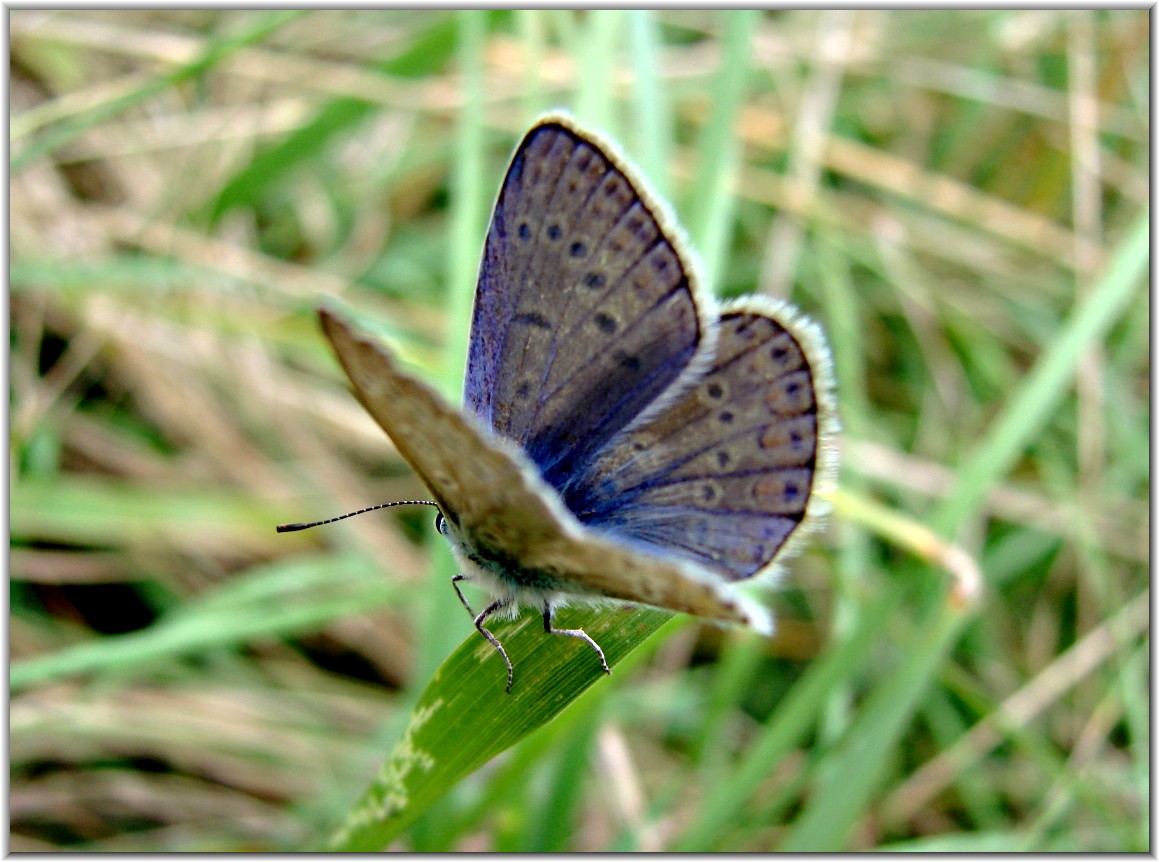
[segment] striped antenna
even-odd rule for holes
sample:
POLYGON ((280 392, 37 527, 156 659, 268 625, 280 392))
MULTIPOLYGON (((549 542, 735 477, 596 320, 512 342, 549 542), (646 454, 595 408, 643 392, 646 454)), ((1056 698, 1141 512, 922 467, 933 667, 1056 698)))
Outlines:
POLYGON ((278 525, 275 530, 279 533, 294 532, 328 524, 358 515, 382 509, 404 505, 424 505, 437 507, 436 502, 421 500, 405 500, 376 505, 324 520, 308 523, 295 523, 278 525))

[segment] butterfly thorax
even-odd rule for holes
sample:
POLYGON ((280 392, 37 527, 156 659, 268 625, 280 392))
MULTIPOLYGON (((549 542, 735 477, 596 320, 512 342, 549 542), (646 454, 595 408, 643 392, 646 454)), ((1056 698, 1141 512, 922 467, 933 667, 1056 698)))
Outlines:
POLYGON ((574 586, 569 587, 558 575, 545 569, 529 566, 521 560, 518 541, 511 535, 493 536, 485 529, 468 531, 448 520, 440 519, 439 530, 447 539, 455 556, 468 575, 485 584, 491 583, 501 592, 517 592, 525 590, 541 591, 545 593, 575 592, 574 586))

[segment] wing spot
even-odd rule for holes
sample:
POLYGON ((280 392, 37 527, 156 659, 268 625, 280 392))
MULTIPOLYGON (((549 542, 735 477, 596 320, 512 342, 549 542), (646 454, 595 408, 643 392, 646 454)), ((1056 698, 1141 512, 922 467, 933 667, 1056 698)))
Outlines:
POLYGON ((622 350, 618 350, 613 353, 613 358, 623 367, 630 371, 635 372, 639 370, 641 366, 641 361, 638 356, 629 354, 622 350))
POLYGON ((587 252, 587 248, 585 244, 581 242, 573 242, 569 248, 569 252, 571 256, 576 258, 584 256, 587 252))
POLYGON ((531 383, 524 381, 519 384, 516 390, 516 395, 520 400, 525 399, 531 394, 531 383))
POLYGON ((655 248, 650 257, 651 265, 656 272, 661 273, 667 270, 674 261, 674 255, 670 246, 666 245, 660 245, 655 248))
POLYGON ((764 475, 752 483, 750 491, 752 498, 768 513, 799 519, 805 509, 812 479, 812 472, 808 470, 793 470, 764 475))
POLYGON ((615 332, 618 327, 616 319, 610 315, 603 312, 598 312, 594 317, 594 321, 597 327, 602 331, 609 334, 615 332))
POLYGON ((586 274, 583 279, 583 284, 589 288, 598 289, 606 286, 606 276, 602 273, 593 271, 586 274))
POLYGON ((727 425, 732 423, 735 417, 732 412, 727 410, 721 412, 718 416, 718 421, 727 425))
POLYGON ((548 238, 554 241, 559 239, 562 235, 562 230, 559 225, 553 224, 548 227, 546 234, 547 233, 548 238))
POLYGON ((530 227, 527 222, 522 222, 518 228, 518 234, 519 238, 525 241, 530 240, 532 236, 532 232, 530 227))
MULTIPOLYGON (((790 334, 782 330, 771 339, 768 355, 776 369, 780 373, 787 373, 803 367, 804 361, 799 347, 790 334)), ((769 321, 770 328, 773 322, 769 321)))
POLYGON ((765 404, 769 410, 778 415, 798 414, 810 411, 814 407, 813 387, 807 371, 798 371, 782 375, 769 388, 765 397, 765 404))
POLYGON ((722 378, 716 378, 701 383, 696 391, 698 400, 708 406, 721 405, 727 401, 730 390, 727 381, 722 378))
POLYGON ((778 450, 777 460, 783 467, 789 464, 800 465, 805 457, 811 457, 814 450, 815 434, 815 418, 809 415, 800 416, 790 419, 779 417, 774 414, 772 421, 758 432, 758 442, 761 449, 778 450))
POLYGON ((717 462, 719 467, 723 469, 729 466, 732 461, 732 456, 728 451, 724 450, 717 451, 717 462))
POLYGON ((553 325, 543 316, 535 312, 524 312, 516 315, 513 319, 513 323, 518 323, 525 324, 546 330, 551 330, 553 325))

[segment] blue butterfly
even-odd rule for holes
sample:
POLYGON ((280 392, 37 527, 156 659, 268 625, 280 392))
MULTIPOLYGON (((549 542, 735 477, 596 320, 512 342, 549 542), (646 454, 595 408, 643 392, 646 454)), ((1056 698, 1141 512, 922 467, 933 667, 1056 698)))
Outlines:
POLYGON ((320 309, 322 325, 360 400, 429 489, 439 512, 436 521, 462 568, 453 585, 480 633, 496 647, 507 665, 509 692, 515 672, 506 651, 484 624, 531 606, 542 614, 545 632, 586 640, 610 674, 602 649, 581 629, 555 628, 554 613, 570 600, 615 599, 741 623, 771 634, 771 613, 737 586, 767 571, 822 508, 818 489, 832 482, 836 467, 834 398, 828 351, 819 328, 785 304, 754 296, 719 307, 701 285, 692 256, 671 216, 615 147, 559 112, 540 117, 518 146, 499 194, 486 240, 477 284, 462 412, 453 408, 334 311, 320 309), (476 580, 493 598, 475 615, 457 583, 476 580))

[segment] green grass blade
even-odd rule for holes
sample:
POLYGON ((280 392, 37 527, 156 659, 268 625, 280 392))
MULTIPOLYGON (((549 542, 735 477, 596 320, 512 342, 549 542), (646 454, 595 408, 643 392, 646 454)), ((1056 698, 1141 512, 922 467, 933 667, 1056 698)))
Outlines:
POLYGON ((577 45, 578 53, 577 60, 581 69, 576 98, 576 114, 583 122, 614 136, 617 132, 612 97, 612 74, 616 66, 617 52, 624 13, 620 10, 593 10, 588 12, 577 45))
POLYGON ((716 82, 711 113, 701 132, 698 144, 697 178, 687 208, 687 226, 694 245, 703 260, 705 283, 710 290, 718 290, 727 255, 727 249, 733 226, 734 203, 732 185, 738 157, 738 145, 735 134, 736 118, 744 97, 749 70, 751 39, 759 13, 752 10, 727 12, 724 20, 723 63, 716 82))
POLYGON ((442 392, 457 403, 462 389, 474 295, 484 235, 494 192, 485 179, 484 95, 482 90, 483 68, 483 44, 486 33, 486 18, 477 11, 459 12, 459 60, 464 72, 463 108, 458 119, 453 155, 450 254, 448 260, 449 332, 442 392))
MULTIPOLYGON (((498 653, 481 637, 473 634, 440 668, 414 708, 409 726, 377 779, 358 802, 329 849, 341 851, 379 851, 388 845, 421 813, 459 780, 554 718, 590 686, 605 677, 592 650, 580 641, 543 634, 538 614, 527 613, 514 622, 495 626, 492 631, 505 647, 516 669, 512 693, 504 694, 506 671, 498 653)), ((559 624, 582 627, 600 645, 613 669, 626 655, 657 631, 672 615, 658 610, 617 608, 564 612, 559 624)))
POLYGON ((540 9, 516 11, 515 18, 520 45, 527 58, 524 79, 524 109, 528 116, 535 116, 549 108, 544 89, 544 81, 541 73, 547 52, 547 11, 540 9))
POLYGON ((660 37, 655 13, 650 10, 632 10, 628 14, 631 60, 636 83, 632 98, 632 109, 635 120, 631 126, 635 134, 633 149, 636 153, 640 164, 656 192, 665 200, 669 200, 670 149, 673 138, 673 119, 670 105, 658 73, 660 68, 660 37))

